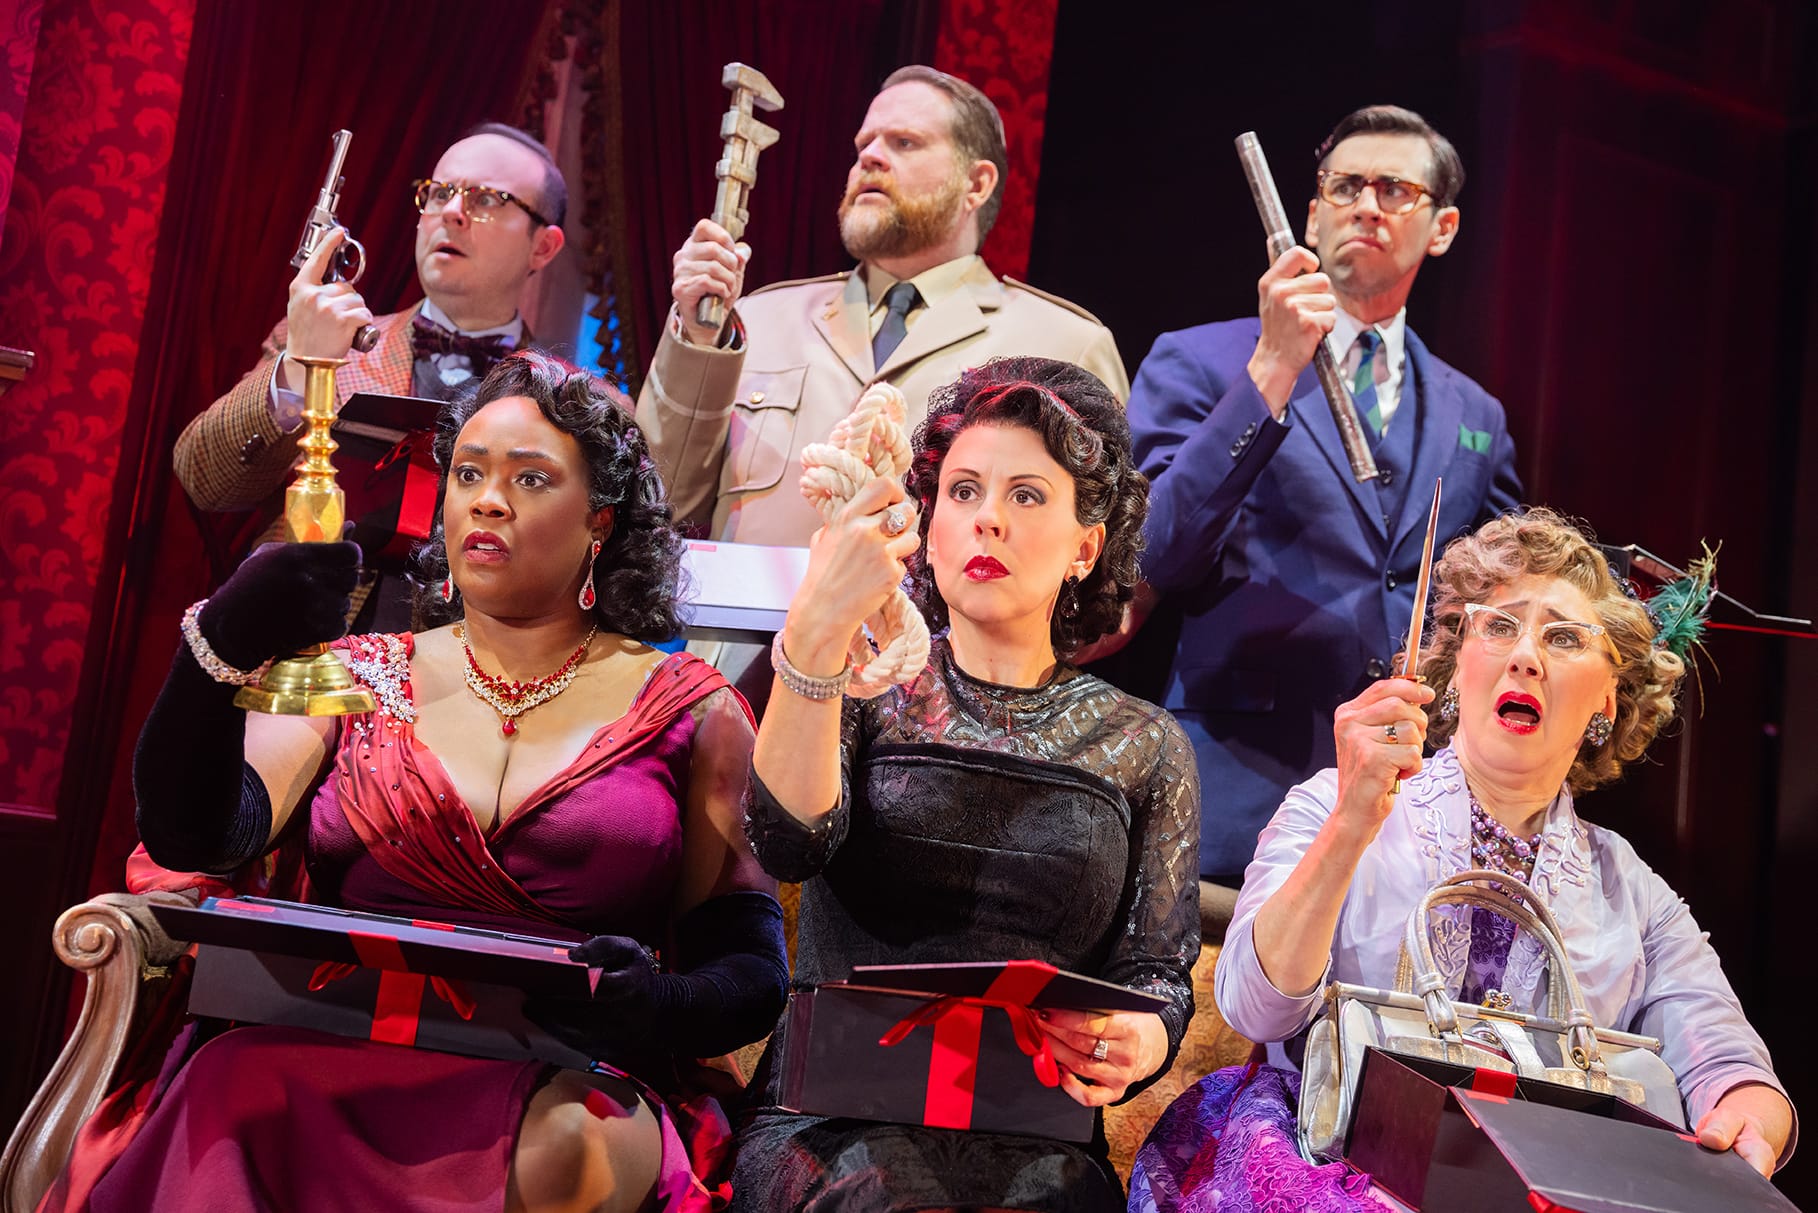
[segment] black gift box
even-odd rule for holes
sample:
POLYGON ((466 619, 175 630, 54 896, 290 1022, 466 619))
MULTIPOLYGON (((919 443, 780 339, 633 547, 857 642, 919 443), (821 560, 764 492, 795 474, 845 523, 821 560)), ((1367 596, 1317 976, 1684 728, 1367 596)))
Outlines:
POLYGON ((1371 1049, 1365 1053, 1346 1158, 1396 1198, 1422 1213, 1688 1213, 1797 1210, 1735 1153, 1710 1151, 1672 1125, 1620 1099, 1500 1073, 1484 1074, 1467 1067, 1371 1049))
POLYGON ((435 421, 442 406, 437 400, 359 392, 347 400, 339 409, 332 433, 340 448, 336 458, 340 483, 347 500, 347 517, 356 523, 350 537, 361 546, 369 563, 396 563, 407 558, 412 547, 429 536, 441 480, 432 453, 435 421))
POLYGON ((342 1035, 482 1057, 543 1061, 573 1069, 588 1069, 591 1059, 550 1036, 522 1015, 525 992, 588 998, 598 973, 567 958, 570 944, 560 941, 264 899, 206 899, 199 907, 153 906, 154 915, 173 937, 199 943, 189 1002, 192 1014, 256 1023, 308 1028, 342 1035))
POLYGON ((1100 1012, 1120 1010, 1157 1011, 1167 1004, 1159 998, 1031 962, 860 967, 847 983, 831 983, 791 996, 779 1056, 782 1105, 801 1113, 1039 1136, 1084 1143, 1092 1138, 1096 1112, 1038 1078, 1035 1061, 1018 1042, 1012 1016, 1024 1016, 1025 1031, 1035 1030, 1025 1008, 1060 1008, 1100 1012))

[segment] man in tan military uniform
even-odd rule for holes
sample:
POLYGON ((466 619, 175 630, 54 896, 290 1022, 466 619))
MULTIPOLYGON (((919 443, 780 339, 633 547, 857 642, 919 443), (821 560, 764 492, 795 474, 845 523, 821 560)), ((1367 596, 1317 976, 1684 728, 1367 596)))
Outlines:
POLYGON ((904 67, 891 76, 866 113, 840 214, 843 243, 860 264, 853 270, 821 278, 776 284, 739 298, 748 252, 711 221, 701 220, 675 257, 672 312, 638 401, 637 418, 655 453, 678 517, 718 540, 804 547, 821 520, 798 491, 801 449, 824 439, 871 382, 888 381, 906 395, 911 429, 924 418, 929 395, 965 369, 1008 354, 1040 355, 1075 362, 1101 377, 1121 400, 1128 392, 1127 376, 1109 330, 1082 308, 991 272, 976 253, 1000 206, 1006 161, 1002 123, 991 101, 968 83, 926 67, 904 67), (694 323, 697 303, 709 294, 736 304, 719 332, 694 323))

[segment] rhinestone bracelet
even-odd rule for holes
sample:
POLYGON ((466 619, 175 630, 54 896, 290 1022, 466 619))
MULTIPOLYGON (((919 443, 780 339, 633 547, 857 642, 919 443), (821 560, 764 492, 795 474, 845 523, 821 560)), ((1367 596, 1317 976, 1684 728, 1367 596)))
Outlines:
POLYGON ((777 632, 771 650, 773 668, 785 687, 794 694, 815 701, 826 701, 840 698, 852 676, 852 667, 849 659, 841 673, 830 677, 816 677, 805 674, 792 665, 785 656, 782 632, 777 632))
POLYGON ((199 615, 209 600, 205 598, 188 607, 182 618, 181 631, 197 664, 214 680, 220 683, 238 686, 254 685, 260 682, 272 664, 270 658, 249 672, 231 666, 217 655, 202 634, 199 622, 199 615))

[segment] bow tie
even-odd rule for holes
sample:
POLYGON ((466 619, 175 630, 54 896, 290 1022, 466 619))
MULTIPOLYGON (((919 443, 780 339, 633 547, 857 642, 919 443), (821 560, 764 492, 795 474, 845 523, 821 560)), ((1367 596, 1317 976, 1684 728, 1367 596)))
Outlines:
POLYGON ((418 360, 444 355, 458 355, 467 358, 475 378, 483 378, 494 364, 513 351, 509 336, 498 334, 477 337, 442 327, 419 313, 412 321, 412 345, 414 357, 418 360))

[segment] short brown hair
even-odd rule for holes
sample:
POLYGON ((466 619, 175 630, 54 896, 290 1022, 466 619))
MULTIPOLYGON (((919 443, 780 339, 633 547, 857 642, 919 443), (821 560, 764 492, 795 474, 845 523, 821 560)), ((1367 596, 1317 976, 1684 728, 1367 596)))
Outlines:
POLYGON ((1433 179, 1428 184, 1436 208, 1454 206, 1464 183, 1465 174, 1462 162, 1454 146, 1418 113, 1395 105, 1375 105, 1357 109, 1342 119, 1316 150, 1316 163, 1323 168, 1332 151, 1348 137, 1366 133, 1411 134, 1420 136, 1428 143, 1431 155, 1433 179))
POLYGON ((989 160, 998 170, 997 185, 977 213, 980 243, 984 240, 1001 209, 1007 177, 1007 156, 1005 131, 999 111, 981 90, 959 78, 925 65, 908 65, 895 70, 884 81, 880 91, 902 83, 917 82, 927 84, 944 92, 951 102, 953 115, 949 133, 956 148, 966 161, 989 160))
POLYGON ((1444 719, 1437 708, 1454 674, 1467 603, 1484 602, 1496 588, 1525 575, 1559 578, 1587 596, 1621 659, 1617 667, 1617 704, 1612 737, 1602 748, 1582 743, 1566 782, 1577 794, 1617 779, 1624 763, 1638 759, 1676 710, 1674 693, 1686 670, 1683 660, 1669 650, 1654 647, 1655 625, 1642 604, 1624 593, 1602 552, 1566 517, 1542 507, 1493 519, 1473 533, 1451 541, 1433 568, 1433 625, 1417 668, 1439 694, 1428 706, 1428 743, 1436 749, 1451 739, 1457 718, 1444 719))

